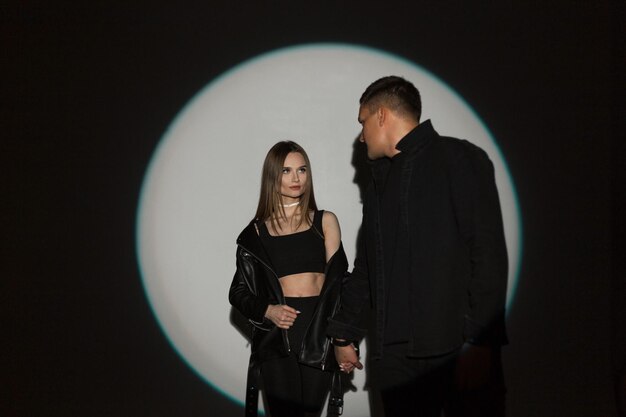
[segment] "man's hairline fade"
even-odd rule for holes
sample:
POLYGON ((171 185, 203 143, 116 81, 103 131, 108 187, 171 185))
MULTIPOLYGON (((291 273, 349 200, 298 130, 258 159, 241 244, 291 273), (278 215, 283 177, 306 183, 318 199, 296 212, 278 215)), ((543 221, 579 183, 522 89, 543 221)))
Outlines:
POLYGON ((371 83, 362 94, 359 100, 359 104, 372 112, 383 106, 389 109, 402 117, 409 117, 419 123, 421 116, 421 97, 419 91, 412 83, 401 77, 392 75, 383 77, 371 83), (413 90, 408 93, 414 95, 415 103, 411 103, 399 94, 390 90, 399 87, 408 90, 413 90))

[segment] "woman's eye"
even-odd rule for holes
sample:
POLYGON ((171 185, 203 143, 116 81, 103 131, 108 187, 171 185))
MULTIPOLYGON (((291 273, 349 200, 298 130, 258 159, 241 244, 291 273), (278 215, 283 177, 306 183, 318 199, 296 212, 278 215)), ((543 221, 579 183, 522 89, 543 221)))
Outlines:
POLYGON ((283 174, 288 174, 290 170, 287 168, 283 168, 282 171, 283 174))
POLYGON ((306 172, 306 168, 300 168, 299 171, 299 173, 304 173, 306 172))

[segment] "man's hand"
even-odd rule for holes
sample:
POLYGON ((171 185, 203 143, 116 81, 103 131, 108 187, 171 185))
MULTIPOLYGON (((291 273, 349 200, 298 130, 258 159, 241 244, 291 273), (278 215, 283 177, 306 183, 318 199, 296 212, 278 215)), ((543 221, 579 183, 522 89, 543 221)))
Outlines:
POLYGON ((335 346, 334 349, 335 357, 338 363, 341 370, 346 373, 350 373, 356 368, 360 370, 363 369, 363 366, 359 360, 357 352, 354 346, 351 344, 347 346, 335 346))
POLYGON ((489 346, 480 346, 467 343, 464 344, 457 360, 456 382, 458 390, 466 391, 473 390, 482 387, 488 382, 491 371, 492 361, 492 348, 489 346))
POLYGON ((300 312, 293 308, 289 306, 285 305, 269 305, 264 316, 269 319, 278 327, 282 329, 289 329, 294 323, 297 317, 300 312))

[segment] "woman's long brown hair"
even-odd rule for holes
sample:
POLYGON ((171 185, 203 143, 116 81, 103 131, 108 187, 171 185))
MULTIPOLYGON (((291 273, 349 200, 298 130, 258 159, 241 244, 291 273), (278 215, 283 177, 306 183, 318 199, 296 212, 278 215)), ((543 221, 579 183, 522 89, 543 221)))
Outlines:
POLYGON ((317 207, 314 196, 312 173, 310 162, 308 156, 302 147, 293 141, 282 141, 277 143, 271 148, 266 156, 262 169, 261 186, 259 200, 255 216, 256 220, 263 222, 270 219, 272 229, 277 233, 278 225, 275 219, 280 218, 287 220, 283 205, 280 191, 282 178, 282 172, 285 160, 288 154, 293 152, 301 154, 305 161, 307 169, 307 185, 300 201, 301 217, 295 229, 299 228, 304 221, 310 226, 312 222, 308 214, 311 211, 316 211, 317 207))

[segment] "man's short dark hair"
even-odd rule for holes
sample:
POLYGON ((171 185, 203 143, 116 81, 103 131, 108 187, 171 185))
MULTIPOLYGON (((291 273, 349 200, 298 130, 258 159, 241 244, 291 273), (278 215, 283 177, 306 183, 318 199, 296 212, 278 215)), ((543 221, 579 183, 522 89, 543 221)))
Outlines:
POLYGON ((420 94, 416 87, 410 82, 399 76, 387 76, 377 80, 368 86, 360 98, 359 103, 368 107, 370 111, 374 111, 382 105, 403 116, 414 118, 416 122, 419 122, 421 115, 421 101, 420 94))

